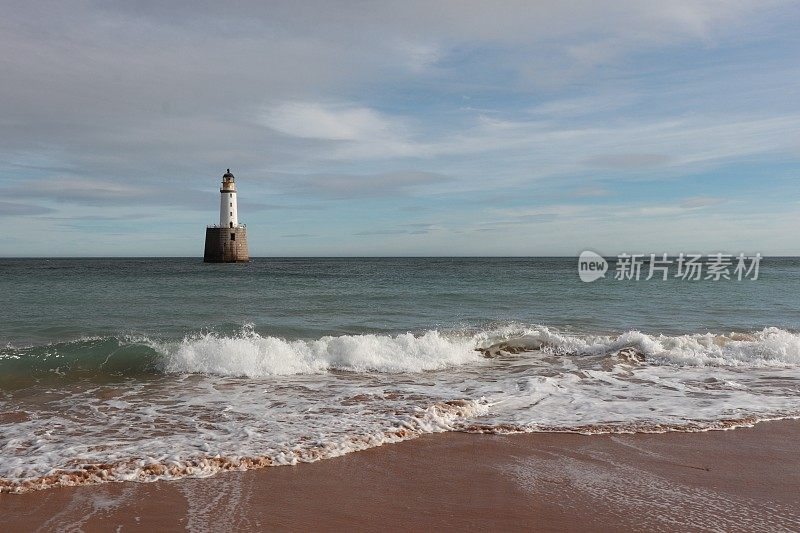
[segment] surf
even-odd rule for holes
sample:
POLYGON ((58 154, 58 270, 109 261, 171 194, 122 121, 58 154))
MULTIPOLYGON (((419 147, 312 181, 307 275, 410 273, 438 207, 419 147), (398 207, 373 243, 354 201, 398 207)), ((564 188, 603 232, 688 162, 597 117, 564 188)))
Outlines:
POLYGON ((221 471, 314 461, 429 434, 450 431, 481 433, 538 432, 612 433, 719 430, 800 415, 799 334, 773 327, 749 332, 666 335, 636 331, 592 333, 512 322, 485 326, 349 335, 326 335, 310 339, 278 337, 246 325, 233 335, 203 330, 175 339, 159 339, 154 335, 89 336, 43 345, 7 346, 0 351, 0 381, 4 394, 0 404, 1 438, 0 490, 17 492, 63 485, 132 480, 139 481, 206 476, 221 471))

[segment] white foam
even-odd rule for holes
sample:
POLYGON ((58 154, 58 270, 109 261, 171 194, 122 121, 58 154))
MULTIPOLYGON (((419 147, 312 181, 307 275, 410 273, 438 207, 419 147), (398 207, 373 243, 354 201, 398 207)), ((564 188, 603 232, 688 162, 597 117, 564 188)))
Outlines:
POLYGON ((721 429, 800 414, 800 336, 774 327, 750 334, 649 335, 633 331, 618 335, 577 335, 539 326, 508 325, 491 330, 343 336, 291 341, 246 330, 232 338, 213 334, 194 335, 174 343, 150 343, 161 355, 164 373, 143 376, 107 387, 83 381, 42 393, 34 405, 10 395, 0 400, 0 413, 11 413, 15 421, 4 425, 0 440, 0 490, 25 490, 63 484, 125 480, 149 481, 187 476, 202 477, 222 470, 313 461, 440 431, 546 431, 613 432, 721 429), (644 354, 644 362, 615 355, 625 347, 644 354), (490 359, 475 350, 498 346, 490 359))
POLYGON ((211 333, 186 338, 178 345, 163 344, 158 347, 166 353, 165 370, 174 373, 199 373, 232 376, 263 377, 267 376, 322 373, 331 370, 362 372, 370 371, 392 373, 438 370, 463 364, 479 362, 481 358, 471 338, 444 335, 433 329, 418 336, 408 333, 393 336, 385 335, 360 335, 328 336, 312 341, 291 341, 269 336, 263 337, 249 330, 239 337, 221 337, 211 333))
POLYGON ((601 355, 614 353, 624 348, 633 347, 642 352, 651 363, 697 366, 750 366, 754 367, 800 365, 800 335, 776 328, 770 328, 748 335, 735 334, 719 335, 709 333, 676 336, 648 335, 637 331, 601 336, 564 334, 545 327, 525 328, 508 326, 494 330, 471 333, 444 333, 432 329, 422 334, 326 336, 315 340, 287 340, 270 336, 262 336, 246 328, 240 336, 226 337, 210 333, 185 337, 181 343, 152 343, 165 355, 164 368, 169 373, 198 373, 228 376, 264 377, 269 376, 324 373, 330 370, 395 373, 440 370, 462 365, 480 363, 482 359, 475 349, 510 339, 529 350, 539 350, 558 355, 601 355))
POLYGON ((629 331, 619 335, 573 335, 556 332, 544 326, 524 330, 518 339, 527 346, 557 354, 600 355, 612 353, 631 346, 642 352, 651 363, 697 366, 745 366, 758 367, 800 365, 800 334, 772 327, 750 334, 716 334, 708 333, 671 336, 665 335, 650 335, 636 331, 629 331))

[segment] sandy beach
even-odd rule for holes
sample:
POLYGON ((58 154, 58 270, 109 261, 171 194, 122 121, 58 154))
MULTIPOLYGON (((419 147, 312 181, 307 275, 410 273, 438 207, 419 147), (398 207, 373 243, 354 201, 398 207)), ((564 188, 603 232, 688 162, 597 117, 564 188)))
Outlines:
POLYGON ((310 464, 221 474, 212 478, 150 483, 113 483, 105 485, 55 489, 22 495, 0 494, 3 529, 10 531, 57 530, 115 531, 144 530, 191 530, 195 531, 344 529, 369 530, 429 529, 450 530, 678 530, 775 531, 800 529, 800 460, 797 455, 800 421, 777 421, 737 430, 685 433, 589 436, 569 434, 482 435, 455 433, 433 435, 310 464))

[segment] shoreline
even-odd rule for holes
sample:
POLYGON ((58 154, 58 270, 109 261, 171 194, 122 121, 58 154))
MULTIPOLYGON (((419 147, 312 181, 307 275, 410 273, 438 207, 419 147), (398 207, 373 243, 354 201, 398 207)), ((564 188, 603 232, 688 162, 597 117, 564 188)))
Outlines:
POLYGON ((312 463, 223 473, 207 478, 144 483, 128 482, 51 489, 24 494, 0 494, 0 510, 8 530, 64 529, 107 530, 153 530, 307 529, 317 527, 367 530, 408 528, 529 530, 534 529, 680 529, 771 530, 800 528, 800 460, 797 456, 800 420, 762 422, 750 428, 690 433, 591 435, 556 433, 497 435, 450 433, 428 435, 312 463))

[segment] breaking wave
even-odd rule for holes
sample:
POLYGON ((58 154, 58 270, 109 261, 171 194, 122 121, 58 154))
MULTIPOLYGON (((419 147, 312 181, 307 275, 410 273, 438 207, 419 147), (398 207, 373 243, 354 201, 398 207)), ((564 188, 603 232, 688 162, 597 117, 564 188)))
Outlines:
POLYGON ((277 375, 311 374, 337 370, 355 372, 376 372, 391 373, 432 371, 481 361, 480 354, 475 351, 475 341, 469 337, 444 334, 434 329, 419 335, 408 333, 396 335, 358 335, 328 336, 312 341, 289 341, 276 337, 262 336, 246 329, 241 336, 235 337, 221 337, 211 333, 187 338, 177 345, 161 345, 165 357, 164 371, 176 373, 201 373, 231 376, 262 377, 277 375))
POLYGON ((651 363, 687 366, 747 366, 758 367, 800 365, 800 335, 782 329, 771 327, 753 333, 699 334, 689 334, 673 336, 663 335, 650 335, 637 331, 630 331, 617 335, 574 335, 557 332, 545 327, 527 329, 520 335, 486 349, 509 347, 518 350, 540 350, 561 355, 607 355, 626 349, 634 349, 651 363))
POLYGON ((413 333, 327 336, 310 340, 292 340, 259 334, 249 327, 232 336, 203 331, 176 341, 155 340, 146 336, 91 337, 48 345, 0 348, 0 456, 0 492, 23 492, 57 486, 129 480, 140 481, 208 476, 220 471, 314 461, 435 432, 456 431, 479 433, 549 432, 606 433, 700 431, 731 428, 800 415, 800 334, 772 327, 753 332, 653 335, 631 330, 620 334, 583 334, 540 326, 508 324, 484 329, 435 330, 413 333))
POLYGON ((312 340, 290 340, 273 336, 262 336, 245 326, 238 335, 225 336, 210 332, 189 335, 179 342, 157 341, 144 336, 92 337, 72 341, 20 348, 9 346, 0 349, 0 385, 12 386, 16 381, 43 378, 127 377, 160 373, 192 373, 256 378, 271 376, 324 373, 331 371, 395 373, 435 371, 470 364, 479 364, 486 357, 525 351, 577 357, 611 355, 622 350, 632 350, 649 363, 684 366, 726 366, 763 367, 800 365, 800 334, 777 328, 767 328, 752 333, 655 335, 634 331, 613 335, 582 335, 563 332, 542 326, 528 327, 511 324, 493 329, 473 331, 450 331, 430 330, 420 333, 327 336, 312 340))

